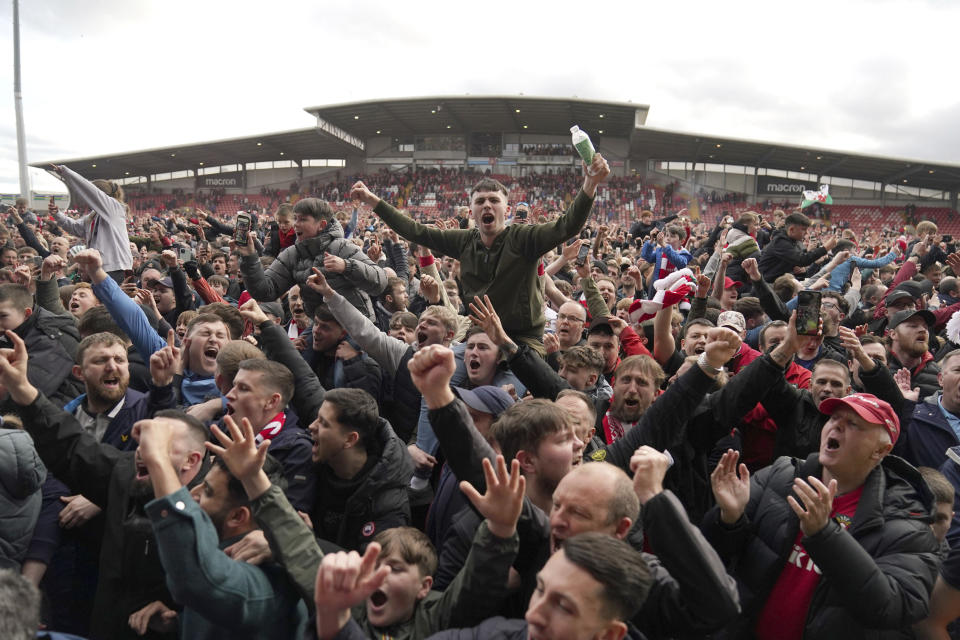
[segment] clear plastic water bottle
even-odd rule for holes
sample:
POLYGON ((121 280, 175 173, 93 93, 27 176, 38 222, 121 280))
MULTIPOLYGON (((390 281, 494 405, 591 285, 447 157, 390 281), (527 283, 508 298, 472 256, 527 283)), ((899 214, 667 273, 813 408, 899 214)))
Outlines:
POLYGON ((588 135, 580 129, 578 125, 574 125, 570 129, 572 136, 572 143, 575 148, 582 159, 588 166, 592 163, 593 158, 595 154, 595 149, 588 135))

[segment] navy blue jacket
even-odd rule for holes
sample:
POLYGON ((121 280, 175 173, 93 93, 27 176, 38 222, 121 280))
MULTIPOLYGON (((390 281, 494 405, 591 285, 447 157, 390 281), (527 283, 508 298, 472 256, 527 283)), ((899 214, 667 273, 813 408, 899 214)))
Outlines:
MULTIPOLYGON (((100 442, 111 445, 122 451, 131 451, 136 449, 136 443, 130 436, 134 424, 138 421, 152 417, 159 410, 175 408, 176 404, 172 385, 157 388, 150 384, 150 393, 143 393, 128 388, 124 398, 124 406, 110 422, 100 442)), ((82 394, 63 406, 65 411, 73 415, 77 408, 84 400, 87 394, 82 394)))
POLYGON ((960 445, 960 441, 943 415, 937 402, 938 394, 929 397, 920 403, 904 402, 903 408, 900 414, 901 434, 894 448, 893 453, 905 459, 915 466, 926 466, 939 469, 947 459, 945 453, 948 448, 960 445))

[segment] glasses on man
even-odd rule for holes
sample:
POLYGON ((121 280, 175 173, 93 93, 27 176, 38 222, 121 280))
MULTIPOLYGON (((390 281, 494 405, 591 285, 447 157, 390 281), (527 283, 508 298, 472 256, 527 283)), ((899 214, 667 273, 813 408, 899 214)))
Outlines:
POLYGON ((575 316, 564 314, 558 314, 556 318, 558 322, 563 322, 565 321, 573 323, 584 323, 585 320, 575 316))
POLYGON ((827 302, 825 301, 821 303, 821 305, 822 309, 833 310, 837 310, 839 309, 838 305, 832 302, 827 302))

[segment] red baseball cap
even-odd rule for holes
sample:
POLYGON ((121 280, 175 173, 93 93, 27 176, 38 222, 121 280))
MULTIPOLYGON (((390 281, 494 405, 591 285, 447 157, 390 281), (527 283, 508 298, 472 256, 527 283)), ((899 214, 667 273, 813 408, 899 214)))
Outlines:
POLYGON ((876 424, 884 427, 888 433, 891 443, 895 444, 900 433, 900 424, 897 414, 887 402, 867 393, 855 393, 842 398, 828 398, 822 401, 819 406, 819 411, 827 415, 832 415, 840 405, 848 407, 863 419, 872 424, 876 424))
POLYGON ((735 287, 739 289, 742 285, 742 282, 738 281, 734 281, 731 277, 725 276, 724 285, 724 289, 729 289, 735 287))

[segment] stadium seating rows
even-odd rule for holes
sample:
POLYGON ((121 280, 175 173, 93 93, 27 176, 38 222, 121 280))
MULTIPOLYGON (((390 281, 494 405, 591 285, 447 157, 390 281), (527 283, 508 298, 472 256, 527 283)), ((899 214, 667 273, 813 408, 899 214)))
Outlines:
MULTIPOLYGON (((477 172, 429 171, 396 175, 383 172, 361 177, 370 185, 415 216, 440 217, 452 215, 455 207, 466 203, 466 191, 482 176, 477 172)), ((601 187, 595 208, 602 217, 626 225, 637 218, 641 209, 651 208, 659 215, 675 211, 689 202, 687 194, 680 192, 672 203, 665 203, 665 190, 661 185, 643 183, 639 175, 614 179, 601 187)), ((297 194, 283 189, 267 196, 261 193, 240 194, 200 195, 200 206, 228 215, 237 210, 253 209, 269 210, 281 202, 311 195, 327 198, 337 208, 348 208, 348 182, 318 184, 314 182, 297 194)), ((516 178, 497 174, 491 176, 509 187, 511 202, 528 201, 536 211, 566 208, 580 178, 572 172, 516 178)), ((829 207, 831 222, 847 224, 858 233, 867 228, 901 228, 906 222, 903 206, 833 205, 829 207)), ((155 215, 168 209, 173 200, 178 207, 193 207, 199 203, 193 194, 134 194, 127 199, 134 215, 155 215)), ((762 203, 706 203, 701 201, 691 207, 691 213, 710 225, 715 224, 724 211, 735 216, 741 212, 760 210, 762 203)), ((927 219, 936 221, 942 232, 960 236, 960 218, 949 207, 917 207, 912 218, 916 220, 927 219)))

